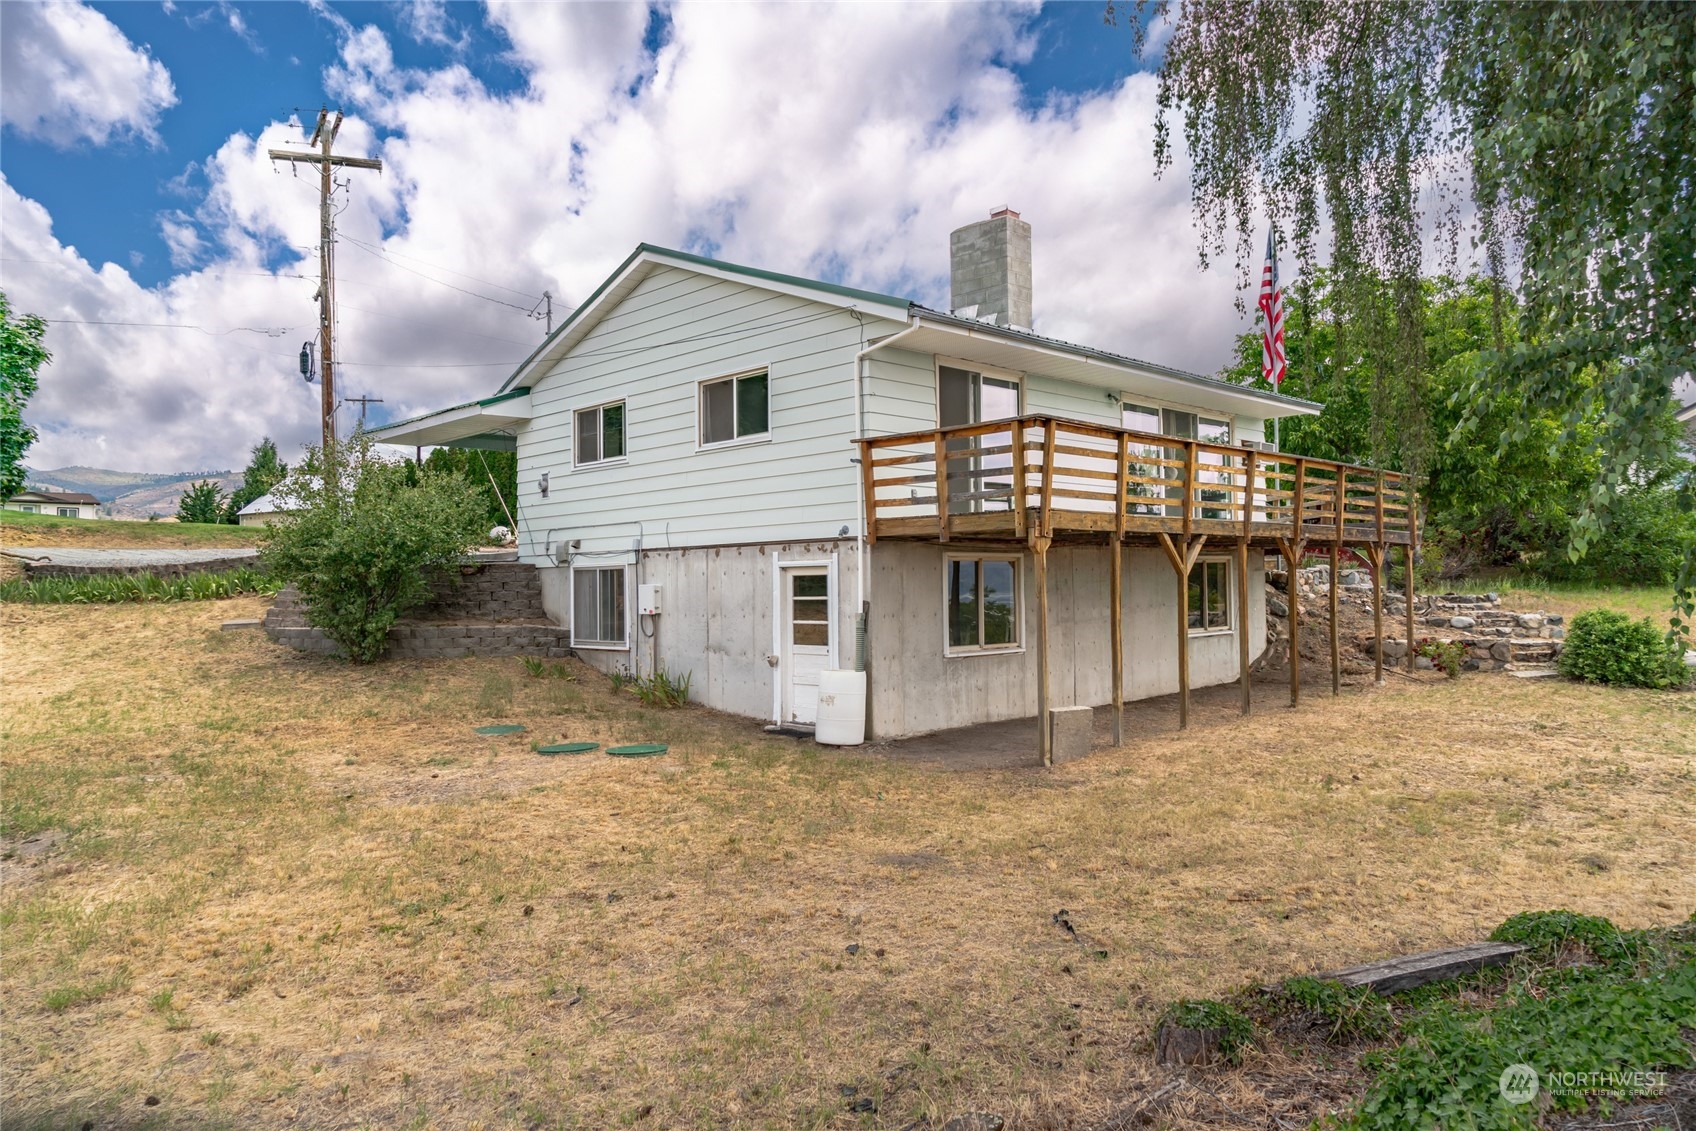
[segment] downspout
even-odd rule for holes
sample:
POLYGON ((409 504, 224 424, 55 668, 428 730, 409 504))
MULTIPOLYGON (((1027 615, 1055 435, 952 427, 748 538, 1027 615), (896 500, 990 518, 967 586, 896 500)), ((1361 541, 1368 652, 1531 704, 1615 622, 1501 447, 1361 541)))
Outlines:
MULTIPOLYGON (((861 484, 856 484, 858 534, 856 542, 856 573, 855 672, 865 672, 867 663, 867 629, 868 603, 866 597, 868 502, 865 496, 862 470, 861 484)), ((854 358, 854 419, 856 440, 866 438, 864 406, 864 384, 869 364, 869 354, 890 345, 918 329, 917 325, 910 326, 857 352, 854 358)), ((855 317, 861 321, 862 333, 864 324, 861 315, 855 311, 855 317)))

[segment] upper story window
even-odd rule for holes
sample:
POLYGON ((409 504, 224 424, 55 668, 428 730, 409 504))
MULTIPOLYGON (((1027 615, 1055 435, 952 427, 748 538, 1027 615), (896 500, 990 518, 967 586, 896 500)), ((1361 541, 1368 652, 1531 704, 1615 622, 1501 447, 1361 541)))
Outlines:
MULTIPOLYGON (((1128 402, 1122 404, 1122 427, 1130 430, 1220 445, 1231 444, 1232 426, 1230 419, 1208 417, 1195 412, 1128 402)), ((1147 498, 1167 497, 1181 500, 1182 488, 1165 488, 1147 481, 1153 479, 1181 479, 1185 450, 1180 446, 1132 443, 1129 447, 1131 481, 1128 488, 1130 494, 1147 498)), ((1127 513, 1175 516, 1182 513, 1182 507, 1132 502, 1127 513)), ((1229 484, 1228 474, 1202 469, 1197 472, 1199 482, 1229 484)), ((1204 489, 1199 493, 1203 502, 1229 502, 1228 493, 1204 489)), ((1223 455, 1202 450, 1196 454, 1199 465, 1223 463, 1223 455)), ((1195 513, 1204 518, 1229 518, 1225 509, 1214 507, 1200 507, 1195 513)))
POLYGON ((578 466, 625 458, 626 449, 625 436, 625 403, 620 401, 580 410, 575 414, 574 443, 575 462, 578 466))
POLYGON ((763 371, 703 382, 700 386, 699 402, 700 444, 706 446, 769 436, 769 373, 763 371))

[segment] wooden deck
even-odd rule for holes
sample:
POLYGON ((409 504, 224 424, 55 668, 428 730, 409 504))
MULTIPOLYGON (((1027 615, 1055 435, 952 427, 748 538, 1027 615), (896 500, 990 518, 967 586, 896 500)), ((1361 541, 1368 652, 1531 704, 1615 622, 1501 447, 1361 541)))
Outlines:
MULTIPOLYGON (((1323 460, 1108 427, 1046 416, 1028 416, 968 426, 859 439, 867 542, 898 538, 948 544, 1016 543, 1028 546, 1034 560, 1040 756, 1051 765, 1047 553, 1054 541, 1160 545, 1177 578, 1178 612, 1176 627, 1180 728, 1189 725, 1188 578, 1205 545, 1229 543, 1235 550, 1236 609, 1248 609, 1249 548, 1275 548, 1294 565, 1315 545, 1328 550, 1330 562, 1329 627, 1332 693, 1341 689, 1337 611, 1340 550, 1357 548, 1368 563, 1373 579, 1377 677, 1383 681, 1382 591, 1388 550, 1400 545, 1408 584, 1406 608, 1409 671, 1414 663, 1413 563, 1418 541, 1418 501, 1400 473, 1323 460)), ((1115 746, 1123 740, 1122 554, 1111 554, 1106 614, 1110 624, 1115 746)), ((1249 633, 1239 619, 1237 635, 1243 713, 1251 711, 1249 633)), ((1300 662, 1289 663, 1291 707, 1300 704, 1300 662)), ((1289 601, 1291 641, 1299 640, 1300 604, 1289 601)))
POLYGON ((1299 537, 1306 543, 1390 546, 1416 542, 1409 494, 1399 473, 1327 461, 1034 416, 969 426, 859 440, 869 539, 1025 541, 1033 533, 1061 539, 1113 534, 1127 541, 1154 543, 1162 533, 1172 537, 1246 538, 1267 547, 1299 537))

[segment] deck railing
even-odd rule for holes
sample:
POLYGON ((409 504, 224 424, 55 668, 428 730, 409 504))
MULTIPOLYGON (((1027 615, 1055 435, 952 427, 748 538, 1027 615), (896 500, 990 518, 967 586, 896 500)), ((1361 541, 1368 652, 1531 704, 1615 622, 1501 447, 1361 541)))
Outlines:
POLYGON ((1029 417, 859 440, 870 537, 989 537, 1061 531, 1115 531, 1120 534, 1199 534, 1273 538, 1299 535, 1306 540, 1406 544, 1414 540, 1409 493, 1399 473, 1286 454, 1094 425, 1052 417, 1029 417))

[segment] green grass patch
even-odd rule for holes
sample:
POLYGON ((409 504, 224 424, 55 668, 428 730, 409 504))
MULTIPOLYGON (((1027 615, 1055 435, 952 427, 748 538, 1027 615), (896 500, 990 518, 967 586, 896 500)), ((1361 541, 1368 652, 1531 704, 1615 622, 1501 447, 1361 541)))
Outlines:
POLYGON ((46 1008, 54 1012, 62 1012, 70 1008, 99 1000, 128 986, 130 979, 127 970, 121 970, 107 978, 84 985, 72 985, 57 987, 47 993, 44 998, 46 1008))
POLYGON ((51 577, 32 580, 16 579, 0 583, 0 603, 57 604, 87 604, 141 602, 171 602, 227 598, 247 594, 273 595, 280 585, 264 572, 249 568, 239 568, 231 571, 193 574, 175 578, 165 578, 149 573, 71 577, 51 577))
POLYGON ((94 545, 96 538, 110 536, 111 544, 132 545, 144 543, 179 544, 185 541, 210 545, 253 545, 258 535, 258 528, 226 524, 136 521, 123 519, 87 519, 28 513, 8 509, 0 512, 0 530, 14 528, 20 531, 35 531, 69 535, 76 544, 94 545))

